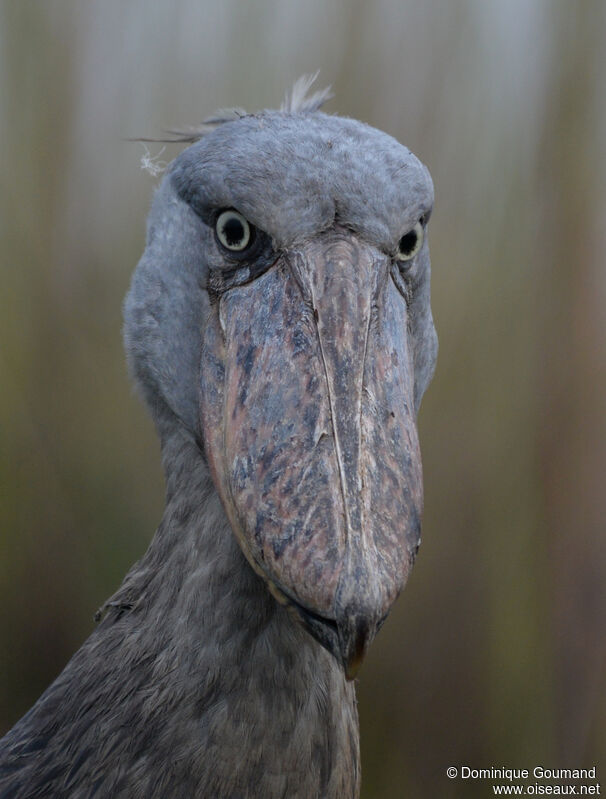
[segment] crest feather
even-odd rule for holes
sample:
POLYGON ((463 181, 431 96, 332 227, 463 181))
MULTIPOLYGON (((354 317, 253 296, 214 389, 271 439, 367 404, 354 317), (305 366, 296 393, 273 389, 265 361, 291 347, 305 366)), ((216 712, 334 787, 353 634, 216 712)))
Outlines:
MULTIPOLYGON (((317 111, 333 96, 330 85, 309 95, 310 89, 318 77, 319 71, 315 73, 299 77, 287 93, 280 107, 280 112, 293 113, 312 113, 317 111)), ((175 143, 190 144, 200 140, 203 136, 211 132, 219 125, 239 119, 249 115, 243 108, 229 108, 219 110, 205 120, 200 125, 168 130, 165 132, 170 134, 170 138, 137 138, 128 140, 146 142, 175 143)))
POLYGON ((286 95, 284 100, 279 109, 284 112, 291 112, 308 113, 317 111, 333 96, 330 85, 309 95, 308 93, 314 83, 319 75, 319 70, 310 75, 303 75, 296 80, 291 89, 286 95))

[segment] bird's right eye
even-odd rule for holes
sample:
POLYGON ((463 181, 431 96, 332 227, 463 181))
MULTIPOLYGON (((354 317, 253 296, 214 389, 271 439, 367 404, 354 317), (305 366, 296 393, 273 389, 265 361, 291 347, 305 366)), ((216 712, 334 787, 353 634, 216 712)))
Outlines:
POLYGON ((216 236, 220 245, 230 252, 237 253, 241 253, 249 248, 254 243, 254 227, 239 213, 232 209, 228 209, 219 213, 216 219, 215 226, 215 230, 216 236))

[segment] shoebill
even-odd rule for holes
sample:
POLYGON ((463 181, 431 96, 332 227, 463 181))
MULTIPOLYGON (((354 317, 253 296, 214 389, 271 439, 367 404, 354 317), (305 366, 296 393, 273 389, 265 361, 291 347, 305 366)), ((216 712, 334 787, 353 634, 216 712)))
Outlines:
POLYGON ((168 167, 153 200, 144 251, 125 302, 125 347, 131 369, 161 437, 167 508, 149 548, 99 614, 97 627, 51 686, 0 743, 0 797, 225 798, 348 799, 359 795, 360 775, 358 722, 353 679, 367 650, 406 581, 419 547, 423 481, 415 415, 434 369, 437 345, 430 307, 430 266, 426 232, 434 195, 428 170, 410 151, 389 136, 360 122, 318 111, 328 94, 298 83, 280 111, 224 113, 184 139, 191 143, 168 167))

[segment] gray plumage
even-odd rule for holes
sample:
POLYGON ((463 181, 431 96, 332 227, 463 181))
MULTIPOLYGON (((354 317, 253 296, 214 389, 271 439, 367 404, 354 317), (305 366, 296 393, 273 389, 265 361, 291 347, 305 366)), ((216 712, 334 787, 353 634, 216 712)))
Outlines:
POLYGON ((437 348, 429 301, 429 257, 426 242, 407 264, 398 260, 405 234, 425 226, 434 200, 427 168, 394 139, 361 123, 318 112, 326 92, 307 97, 308 84, 297 85, 281 111, 223 114, 190 137, 195 141, 170 166, 157 191, 149 219, 146 247, 125 302, 125 343, 129 364, 159 430, 167 489, 166 512, 149 548, 102 610, 96 629, 37 703, 0 742, 0 797, 302 797, 358 797, 360 780, 358 729, 353 673, 404 582, 417 552, 422 498, 414 416, 433 371, 437 348), (216 239, 217 212, 233 208, 252 225, 257 237, 247 259, 225 250, 216 239), (362 282, 366 273, 371 283, 364 300, 362 282))

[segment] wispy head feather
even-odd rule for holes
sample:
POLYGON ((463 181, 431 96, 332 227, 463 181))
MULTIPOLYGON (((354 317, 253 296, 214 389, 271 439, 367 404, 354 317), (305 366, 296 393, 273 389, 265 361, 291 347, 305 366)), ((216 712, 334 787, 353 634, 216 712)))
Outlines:
POLYGON ((333 96, 330 85, 309 95, 307 94, 319 75, 319 70, 315 73, 310 75, 303 75, 296 80, 290 91, 286 95, 282 104, 280 110, 284 112, 288 112, 309 113, 317 111, 333 96))
POLYGON ((201 125, 188 127, 179 129, 173 129, 166 131, 174 137, 170 140, 174 142, 192 143, 198 140, 215 129, 219 125, 239 119, 243 117, 247 116, 247 112, 241 108, 218 109, 211 117, 204 119, 201 125))
MULTIPOLYGON (((315 74, 300 76, 287 93, 280 107, 280 112, 291 113, 312 113, 317 111, 333 96, 330 85, 309 95, 308 93, 318 76, 319 70, 315 74)), ((176 129, 170 129, 165 132, 170 134, 170 138, 138 138, 130 140, 145 142, 180 143, 190 144, 199 140, 205 135, 211 132, 219 125, 239 119, 248 115, 244 109, 238 108, 219 109, 210 117, 206 118, 200 125, 176 129)))

